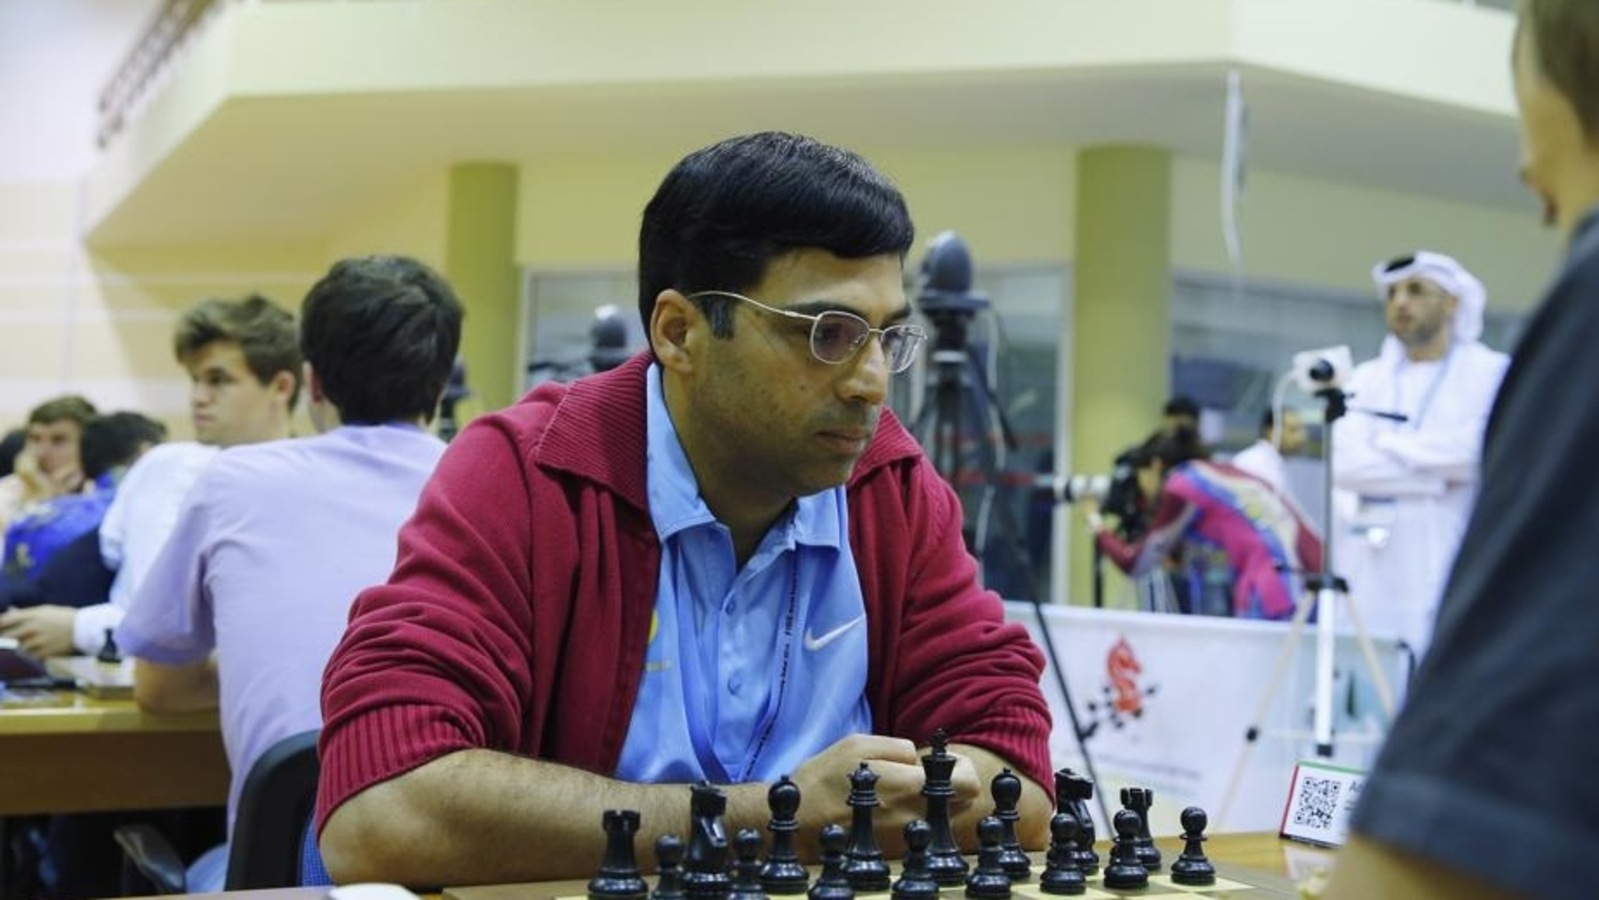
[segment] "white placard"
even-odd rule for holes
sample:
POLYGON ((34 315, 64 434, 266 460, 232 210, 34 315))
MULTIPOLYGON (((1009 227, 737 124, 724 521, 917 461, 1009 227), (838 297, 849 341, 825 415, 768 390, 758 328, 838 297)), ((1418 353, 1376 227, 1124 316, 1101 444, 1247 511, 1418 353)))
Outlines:
POLYGON ((1314 761, 1302 761, 1294 771, 1280 829, 1281 836, 1325 846, 1342 846, 1346 839, 1349 820, 1365 782, 1365 772, 1314 761))

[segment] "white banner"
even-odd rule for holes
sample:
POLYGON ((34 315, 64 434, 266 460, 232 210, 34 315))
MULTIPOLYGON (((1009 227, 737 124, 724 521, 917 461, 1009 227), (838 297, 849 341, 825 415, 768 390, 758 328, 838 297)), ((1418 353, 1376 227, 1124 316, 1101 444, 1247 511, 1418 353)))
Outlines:
MULTIPOLYGON (((1198 805, 1210 814, 1209 832, 1275 831, 1280 823, 1296 762, 1317 755, 1311 732, 1315 698, 1316 633, 1311 623, 1291 645, 1287 623, 1032 604, 1012 601, 1006 603, 1008 619, 1025 624, 1043 649, 1038 617, 1042 615, 1061 663, 1083 738, 1075 740, 1071 719, 1051 662, 1042 682, 1055 719, 1051 747, 1053 764, 1089 775, 1082 751, 1090 755, 1097 787, 1112 812, 1120 807, 1119 788, 1133 786, 1154 790, 1150 829, 1157 835, 1179 834, 1178 815, 1185 806, 1198 805), (1291 646, 1293 652, 1279 684, 1271 680, 1281 654, 1291 646), (1258 725, 1259 735, 1252 743, 1245 735, 1258 725), (1266 714, 1258 712, 1270 692, 1266 714)), ((1354 636, 1342 635, 1335 641, 1332 763, 1365 770, 1372 761, 1387 723, 1354 636)), ((1391 640, 1372 639, 1378 660, 1397 698, 1402 696, 1410 662, 1391 640)), ((1099 820, 1097 835, 1110 834, 1099 820)))

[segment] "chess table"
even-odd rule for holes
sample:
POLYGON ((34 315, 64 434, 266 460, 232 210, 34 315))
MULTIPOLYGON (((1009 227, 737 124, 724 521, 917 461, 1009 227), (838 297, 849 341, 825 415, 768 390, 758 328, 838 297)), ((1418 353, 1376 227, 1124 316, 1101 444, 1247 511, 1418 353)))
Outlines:
POLYGON ((141 712, 132 699, 101 699, 71 690, 8 693, 0 701, 0 816, 66 812, 140 810, 225 804, 230 773, 221 740, 219 721, 216 712, 158 717, 141 712))
MULTIPOLYGON (((1204 887, 1184 887, 1170 884, 1168 863, 1182 852, 1182 842, 1175 839, 1156 839, 1167 865, 1160 873, 1151 875, 1149 888, 1121 892, 1101 887, 1099 876, 1090 877, 1087 892, 1078 896, 1094 900, 1121 897, 1137 897, 1143 900, 1206 900, 1252 900, 1256 898, 1301 898, 1299 886, 1288 875, 1289 865, 1284 842, 1274 834, 1257 833, 1253 834, 1223 834, 1210 837, 1204 848, 1217 869, 1217 884, 1204 887)), ((528 884, 449 888, 443 892, 443 900, 586 900, 586 879, 528 884)), ((1053 896, 1037 889, 1038 865, 1032 880, 1012 886, 1012 900, 1053 900, 1053 896)), ((960 900, 964 895, 960 888, 945 888, 941 895, 948 900, 960 900)), ((888 900, 888 892, 857 894, 857 900, 888 900)), ((1289 845, 1288 851, 1316 853, 1296 845, 1289 845)), ((1330 863, 1331 853, 1322 854, 1330 863)))

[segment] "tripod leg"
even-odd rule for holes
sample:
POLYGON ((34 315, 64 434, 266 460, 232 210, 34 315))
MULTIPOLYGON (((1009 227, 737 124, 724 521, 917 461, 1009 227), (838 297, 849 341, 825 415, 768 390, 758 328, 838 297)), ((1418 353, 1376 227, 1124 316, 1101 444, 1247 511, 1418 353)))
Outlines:
POLYGON ((1354 626, 1356 640, 1372 679, 1385 715, 1391 723, 1395 713, 1395 702, 1391 686, 1382 670, 1373 644, 1365 629, 1358 609, 1351 596, 1346 592, 1339 592, 1344 600, 1354 626))
POLYGON ((1305 597, 1296 610, 1288 633, 1284 639, 1270 678, 1263 692, 1245 735, 1246 742, 1230 776, 1216 823, 1218 830, 1225 823, 1246 765, 1274 696, 1279 687, 1297 648, 1305 623, 1317 602, 1317 595, 1313 593, 1305 597))

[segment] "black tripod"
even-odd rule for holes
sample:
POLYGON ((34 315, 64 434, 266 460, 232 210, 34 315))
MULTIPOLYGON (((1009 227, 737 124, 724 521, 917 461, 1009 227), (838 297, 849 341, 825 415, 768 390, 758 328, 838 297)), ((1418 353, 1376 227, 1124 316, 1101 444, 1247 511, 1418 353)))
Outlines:
MULTIPOLYGON (((1029 601, 1089 779, 1098 782, 1085 740, 1089 733, 1081 727, 1043 608, 1032 561, 1010 505, 1000 496, 999 473, 1003 467, 1003 451, 1017 449, 1013 430, 995 398, 979 360, 967 343, 970 323, 976 313, 990 306, 986 297, 971 290, 971 261, 964 244, 954 232, 944 232, 934 239, 922 264, 924 283, 917 301, 936 331, 930 357, 932 371, 912 429, 940 475, 960 495, 969 525, 964 530, 968 548, 978 560, 983 584, 1001 595, 1029 601), (990 553, 997 551, 1009 559, 1009 581, 989 563, 990 553), (966 500, 975 494, 975 506, 966 500)), ((1111 821, 1103 790, 1096 793, 1107 829, 1111 821)))

